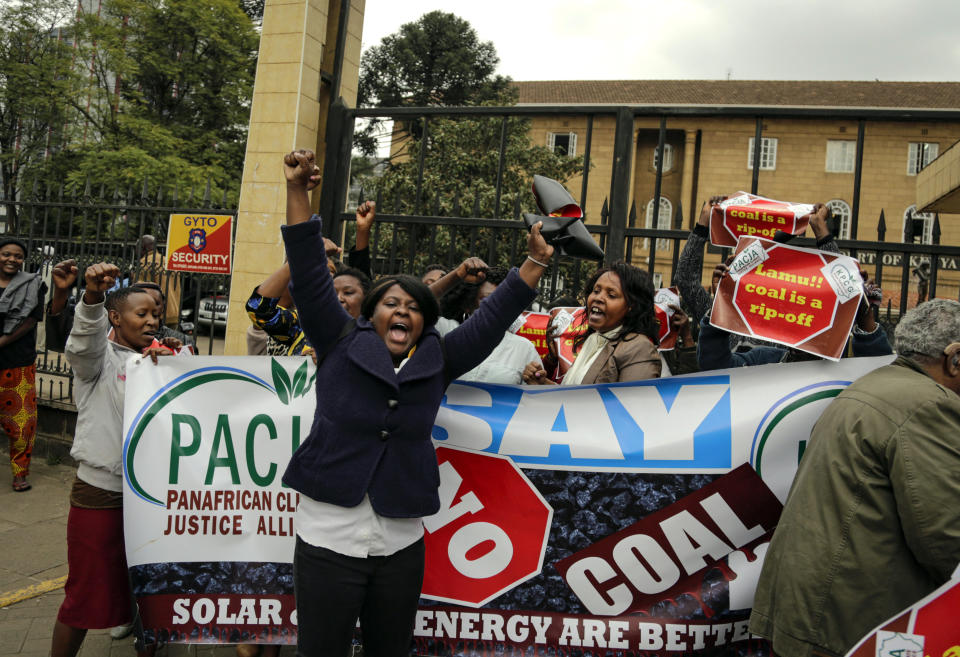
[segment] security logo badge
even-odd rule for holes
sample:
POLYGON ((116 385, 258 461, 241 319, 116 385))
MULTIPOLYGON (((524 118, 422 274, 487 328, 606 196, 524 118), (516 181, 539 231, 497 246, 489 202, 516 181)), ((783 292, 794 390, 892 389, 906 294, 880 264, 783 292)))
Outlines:
POLYGON ((198 253, 204 250, 206 246, 206 231, 202 228, 192 228, 189 233, 189 237, 188 246, 194 253, 198 253))

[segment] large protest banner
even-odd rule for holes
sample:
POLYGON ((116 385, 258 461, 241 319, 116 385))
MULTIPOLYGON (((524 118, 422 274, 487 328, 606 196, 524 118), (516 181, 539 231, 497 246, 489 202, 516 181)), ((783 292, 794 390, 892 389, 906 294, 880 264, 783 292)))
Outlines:
POLYGON ((857 261, 847 256, 786 245, 763 239, 741 237, 727 275, 721 278, 714 300, 710 322, 715 326, 729 332, 765 339, 834 360, 840 359, 863 295, 863 284, 857 261))
MULTIPOLYGON (((764 653, 764 644, 750 638, 746 625, 762 558, 812 425, 825 407, 850 381, 889 361, 890 357, 766 366, 624 384, 540 388, 455 382, 449 389, 433 430, 440 470, 441 511, 424 520, 428 570, 414 632, 418 655, 527 654, 605 648, 622 655, 683 654, 734 644, 738 654, 764 653)), ((158 366, 132 361, 128 368, 124 434, 126 548, 134 586, 147 630, 165 640, 187 642, 295 642, 297 620, 292 585, 293 517, 298 495, 279 483, 287 460, 307 434, 313 417, 312 365, 303 358, 211 357, 163 359, 158 366)))

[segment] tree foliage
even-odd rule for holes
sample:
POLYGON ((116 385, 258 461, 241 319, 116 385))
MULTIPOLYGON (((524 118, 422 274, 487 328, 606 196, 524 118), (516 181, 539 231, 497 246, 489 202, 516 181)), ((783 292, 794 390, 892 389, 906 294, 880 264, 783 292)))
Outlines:
POLYGON ((256 57, 257 35, 250 19, 235 0, 207 0, 203 2, 165 2, 161 0, 108 0, 97 15, 82 15, 76 27, 90 55, 91 71, 90 102, 74 105, 98 138, 83 144, 69 144, 66 150, 75 161, 66 179, 74 188, 87 179, 101 180, 111 173, 111 166, 122 165, 125 178, 146 177, 171 188, 210 176, 219 184, 232 184, 242 167, 256 57))
MULTIPOLYGON (((141 185, 145 179, 167 192, 205 185, 211 178, 218 198, 224 188, 236 190, 245 152, 246 134, 259 38, 250 17, 237 0, 206 0, 202 2, 169 2, 165 0, 103 0, 97 13, 76 12, 77 3, 66 0, 27 0, 4 8, 0 30, 0 122, 9 125, 8 114, 19 118, 19 149, 8 145, 9 131, 0 126, 0 157, 5 162, 17 155, 17 185, 28 190, 32 181, 66 183, 68 192, 79 192, 88 184, 114 189, 141 185), (57 32, 52 30, 53 6, 61 7, 57 32), (31 127, 29 140, 24 126, 31 127)), ((236 200, 236 191, 227 198, 236 200)))
POLYGON ((494 74, 499 58, 491 41, 481 42, 476 32, 467 21, 452 14, 436 10, 423 15, 416 21, 402 25, 399 31, 384 38, 379 45, 370 48, 362 56, 357 105, 383 107, 441 105, 445 106, 474 105, 500 97, 509 84, 509 78, 494 74))
POLYGON ((545 146, 532 146, 529 139, 529 120, 516 117, 475 117, 458 119, 431 119, 426 129, 426 137, 407 140, 402 157, 394 161, 381 177, 368 179, 367 184, 370 189, 384 198, 384 202, 410 211, 415 206, 445 215, 451 214, 458 203, 464 210, 478 209, 480 217, 514 218, 515 205, 523 211, 535 211, 530 188, 533 174, 537 174, 564 181, 582 170, 583 158, 556 154, 545 146), (500 145, 503 129, 506 133, 503 169, 500 174, 500 145), (497 210, 497 177, 500 176, 500 206, 497 210), (421 149, 423 153, 423 173, 420 177, 420 161, 421 149), (418 179, 421 192, 417 198, 418 179))
POLYGON ((250 18, 254 23, 259 25, 262 20, 265 7, 265 0, 239 0, 240 7, 250 18))
MULTIPOLYGON (((354 170, 354 177, 363 187, 364 196, 379 198, 378 213, 516 219, 519 212, 535 211, 530 186, 534 173, 565 181, 583 170, 583 157, 570 158, 529 142, 530 121, 516 116, 440 117, 394 124, 391 136, 391 158, 382 176, 377 169, 354 170)), ((468 22, 454 15, 435 10, 406 25, 363 54, 361 62, 359 104, 382 107, 483 105, 508 106, 515 104, 517 95, 508 78, 494 74, 499 60, 492 42, 481 42, 468 22)), ((522 249, 522 233, 478 227, 461 230, 449 225, 432 230, 396 227, 378 232, 377 253, 394 253, 404 258, 406 270, 417 272, 432 259, 448 260, 481 253, 494 261, 488 264, 506 264, 510 254, 522 249)), ((373 134, 377 128, 367 125, 354 137, 358 150, 370 156, 378 150, 373 134)))
MULTIPOLYGON (((379 213, 515 219, 523 212, 537 212, 530 189, 533 175, 537 174, 564 181, 582 171, 584 159, 557 154, 543 146, 532 146, 529 140, 529 120, 516 117, 474 117, 458 119, 431 119, 425 129, 420 125, 421 136, 408 139, 399 157, 393 160, 382 176, 362 178, 365 196, 379 199, 379 213), (506 136, 502 172, 500 166, 500 145, 504 129, 506 136), (422 174, 420 167, 421 150, 423 157, 422 174)), ((439 231, 430 239, 436 241, 435 251, 443 254, 454 253, 454 260, 473 254, 488 253, 496 258, 490 264, 509 264, 508 237, 499 229, 482 228, 475 231, 439 231), (498 243, 496 248, 481 245, 498 243)), ((417 248, 414 243, 423 236, 408 232, 399 237, 398 247, 401 253, 412 253, 411 271, 418 271, 437 257, 426 250, 417 248)), ((377 249, 382 253, 393 248, 393 234, 384 231, 377 249)))
POLYGON ((74 68, 69 26, 76 5, 68 0, 24 0, 17 3, 0 4, 0 178, 2 182, 2 197, 13 200, 30 180, 23 175, 33 162, 39 161, 64 138, 69 138, 71 131, 68 110, 69 100, 78 94, 84 81, 74 68))
MULTIPOLYGON (((494 74, 499 60, 492 42, 482 42, 469 22, 452 14, 436 10, 423 15, 416 21, 402 25, 398 31, 384 38, 379 45, 369 48, 361 58, 358 92, 358 106, 383 107, 422 106, 466 106, 516 103, 516 93, 510 85, 510 78, 494 74)), ((382 133, 382 121, 374 119, 366 123, 356 136, 357 147, 363 154, 374 155, 378 149, 378 133, 382 133)), ((405 133, 416 137, 418 128, 415 124, 406 126, 405 133)))

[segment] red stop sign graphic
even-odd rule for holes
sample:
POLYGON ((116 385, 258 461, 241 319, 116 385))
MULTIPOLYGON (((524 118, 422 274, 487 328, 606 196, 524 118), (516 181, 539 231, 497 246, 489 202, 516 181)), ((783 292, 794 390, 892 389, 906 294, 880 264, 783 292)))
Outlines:
POLYGON ((424 519, 426 560, 422 597, 469 606, 479 607, 541 572, 553 510, 515 464, 507 457, 437 446, 436 452, 440 468, 440 512, 424 519))
POLYGON ((827 330, 832 326, 839 301, 831 286, 821 275, 821 269, 827 262, 819 255, 775 246, 767 251, 768 259, 737 280, 733 296, 733 304, 743 320, 755 335, 790 345, 797 345, 827 330))

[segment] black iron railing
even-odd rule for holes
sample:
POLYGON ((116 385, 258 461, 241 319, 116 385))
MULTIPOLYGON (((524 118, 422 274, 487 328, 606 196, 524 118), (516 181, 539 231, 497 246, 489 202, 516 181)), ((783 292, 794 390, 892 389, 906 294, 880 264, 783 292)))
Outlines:
MULTIPOLYGON (((859 258, 865 270, 887 290, 887 317, 892 320, 924 298, 960 296, 959 276, 943 276, 960 268, 960 247, 940 244, 939 216, 934 218, 929 244, 914 243, 915 222, 906 220, 904 242, 886 242, 886 224, 881 210, 876 235, 865 235, 860 219, 864 148, 872 122, 912 123, 946 121, 960 125, 960 111, 782 107, 547 106, 349 109, 338 102, 331 107, 332 134, 340 139, 328 142, 320 207, 328 234, 352 240, 352 208, 346 208, 351 182, 349 161, 355 146, 353 135, 358 121, 393 120, 395 140, 398 125, 404 125, 410 146, 399 161, 418 162, 416 181, 406 195, 390 197, 379 191, 361 190, 360 195, 378 200, 378 218, 371 246, 375 272, 400 271, 419 274, 428 263, 453 266, 469 255, 485 256, 490 264, 514 264, 525 249, 521 213, 534 211, 532 199, 501 203, 508 193, 501 185, 504 170, 512 164, 506 159, 506 139, 501 139, 496 157, 499 166, 489 182, 496 187, 496 203, 484 205, 467 184, 442 198, 429 196, 424 188, 431 145, 428 136, 435 121, 501 121, 505 132, 509 119, 546 117, 582 120, 586 126, 579 194, 582 207, 587 208, 587 186, 608 190, 599 213, 588 210, 584 221, 605 251, 608 262, 621 259, 647 269, 661 285, 669 285, 694 217, 679 203, 675 203, 670 229, 639 227, 631 169, 637 146, 636 119, 657 119, 657 153, 663 153, 670 120, 683 119, 688 128, 692 119, 753 119, 755 144, 761 144, 766 119, 826 119, 856 121, 858 130, 846 233, 851 238, 838 241, 842 249, 859 258), (595 127, 599 119, 614 121, 613 154, 609 177, 601 179, 591 166, 596 145, 595 127)), ((577 292, 595 265, 557 257, 544 281, 544 301, 563 293, 577 292)), ((651 190, 643 191, 653 198, 651 225, 658 227, 664 158, 658 156, 651 190)), ((753 166, 745 169, 742 188, 759 194, 761 149, 753 150, 753 166)), ((698 198, 700 132, 695 144, 692 198, 698 198)), ((704 266, 705 277, 724 253, 711 247, 704 266)), ((794 243, 813 247, 811 239, 796 239, 794 243)), ((834 221, 834 233, 840 235, 839 225, 834 221)))
MULTIPOLYGON (((211 199, 210 187, 165 196, 162 189, 152 190, 146 182, 139 190, 92 190, 89 186, 80 194, 71 194, 62 187, 35 188, 18 199, 0 199, 0 216, 6 235, 18 237, 27 245, 26 271, 40 272, 51 288, 50 273, 57 262, 69 258, 77 259, 81 279, 86 266, 99 262, 109 262, 117 265, 128 282, 151 279, 163 281, 167 298, 179 297, 180 309, 193 310, 189 318, 197 332, 208 336, 207 351, 211 350, 217 323, 198 323, 200 302, 211 295, 226 294, 229 289, 229 276, 200 274, 176 274, 159 277, 170 214, 235 214, 235 208, 227 205, 226 194, 219 200, 211 199), (158 249, 144 256, 141 251, 141 237, 148 234, 155 236, 158 249)), ((38 340, 37 397, 44 403, 72 403, 73 380, 68 362, 60 352, 48 350, 44 340, 38 340)))
MULTIPOLYGON (((514 164, 507 155, 508 131, 515 128, 515 121, 543 117, 582 120, 585 127, 577 196, 588 212, 584 222, 605 251, 608 261, 621 259, 648 270, 659 284, 669 286, 695 213, 675 202, 669 229, 639 226, 635 197, 641 196, 631 174, 637 149, 637 120, 656 120, 657 152, 663 154, 671 121, 721 118, 754 120, 754 144, 761 144, 765 119, 837 119, 858 122, 855 169, 851 178, 850 238, 839 241, 887 291, 886 318, 893 320, 918 301, 936 296, 959 297, 960 247, 940 244, 939 217, 933 221, 929 244, 914 243, 915 221, 905 221, 904 242, 886 242, 886 223, 881 211, 876 235, 862 236, 860 195, 864 150, 870 122, 960 122, 960 111, 752 107, 518 106, 514 107, 347 109, 339 101, 331 107, 320 204, 327 233, 351 243, 353 236, 353 213, 347 207, 356 122, 387 118, 412 128, 414 146, 403 157, 418 164, 414 181, 406 196, 386 196, 380 191, 360 191, 378 200, 378 215, 371 246, 374 272, 419 272, 428 264, 455 265, 468 255, 479 255, 492 264, 515 264, 525 251, 525 232, 520 213, 535 210, 529 193, 507 188, 503 180, 514 164), (441 120, 494 122, 500 133, 488 154, 496 163, 486 187, 493 191, 483 198, 467 184, 442 197, 430 197, 426 184, 431 132, 441 120), (599 121, 614 125, 610 171, 602 175, 595 168, 599 121), (588 190, 604 191, 600 209, 588 208, 588 190)), ((167 196, 146 184, 139 190, 86 190, 74 196, 59 188, 35 189, 21 199, 0 199, 6 231, 23 239, 28 245, 27 269, 42 272, 64 257, 76 257, 82 269, 95 261, 112 261, 136 278, 142 268, 138 241, 143 234, 153 234, 161 246, 165 241, 168 216, 174 213, 235 213, 224 199, 213 201, 209 190, 167 196)), ((542 301, 547 302, 561 294, 577 294, 595 264, 557 256, 543 280, 542 301)), ((68 365, 61 355, 42 350, 37 364, 41 375, 40 396, 44 401, 70 400, 72 388, 68 365)), ((227 276, 185 276, 181 293, 183 306, 198 308, 203 297, 229 288, 227 276)), ((658 226, 665 160, 658 156, 652 183, 641 195, 653 198, 651 226, 658 226)), ((760 194, 761 148, 754 148, 753 168, 746 168, 741 188, 760 194)), ((692 198, 698 198, 700 139, 698 130, 693 156, 692 198)), ((704 279, 723 253, 711 248, 704 266, 704 279)), ((813 245, 811 240, 797 239, 799 245, 813 245)), ((199 328, 213 333, 214 323, 199 328)))

